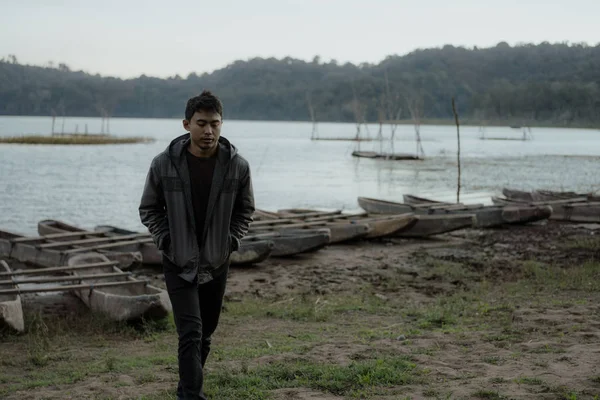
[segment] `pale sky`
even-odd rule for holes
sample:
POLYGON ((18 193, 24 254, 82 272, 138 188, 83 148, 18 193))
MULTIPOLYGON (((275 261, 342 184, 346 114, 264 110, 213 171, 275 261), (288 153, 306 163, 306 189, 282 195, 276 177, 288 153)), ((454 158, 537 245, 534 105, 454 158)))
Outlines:
POLYGON ((41 65, 65 63, 75 70, 127 78, 143 74, 160 77, 213 71, 239 59, 246 60, 253 57, 289 57, 310 60, 317 54, 325 61, 378 63, 389 54, 405 54, 417 48, 441 47, 445 44, 486 47, 505 41, 512 45, 522 42, 586 42, 593 46, 600 42, 600 0, 296 0, 184 0, 180 1, 168 0, 0 0, 0 58, 13 53, 21 63, 41 65))

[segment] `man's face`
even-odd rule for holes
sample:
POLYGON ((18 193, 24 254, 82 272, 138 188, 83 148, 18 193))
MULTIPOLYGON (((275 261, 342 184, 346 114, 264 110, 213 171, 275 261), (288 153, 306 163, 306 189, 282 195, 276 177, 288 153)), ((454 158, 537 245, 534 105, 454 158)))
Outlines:
POLYGON ((202 152, 209 153, 217 147, 222 125, 222 117, 216 112, 205 111, 201 110, 195 112, 190 120, 184 120, 183 125, 186 130, 190 132, 191 139, 195 146, 201 150, 202 152))

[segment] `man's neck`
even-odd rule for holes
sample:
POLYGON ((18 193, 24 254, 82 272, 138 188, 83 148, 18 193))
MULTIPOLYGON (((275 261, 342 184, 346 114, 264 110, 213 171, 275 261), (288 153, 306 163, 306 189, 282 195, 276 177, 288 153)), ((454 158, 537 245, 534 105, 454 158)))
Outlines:
POLYGON ((204 150, 194 145, 193 141, 190 141, 190 143, 187 150, 193 155, 196 157, 203 158, 209 158, 215 155, 218 149, 218 145, 213 148, 214 149, 208 150, 204 150))

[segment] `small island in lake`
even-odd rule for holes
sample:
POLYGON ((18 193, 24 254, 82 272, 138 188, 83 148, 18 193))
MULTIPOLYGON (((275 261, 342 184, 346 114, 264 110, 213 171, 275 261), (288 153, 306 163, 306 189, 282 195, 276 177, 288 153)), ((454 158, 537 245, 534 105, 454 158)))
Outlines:
POLYGON ((19 144, 31 144, 54 145, 93 145, 116 144, 148 143, 154 141, 154 139, 145 137, 120 137, 107 134, 82 134, 77 133, 73 134, 34 135, 27 135, 8 137, 0 137, 0 143, 19 144))

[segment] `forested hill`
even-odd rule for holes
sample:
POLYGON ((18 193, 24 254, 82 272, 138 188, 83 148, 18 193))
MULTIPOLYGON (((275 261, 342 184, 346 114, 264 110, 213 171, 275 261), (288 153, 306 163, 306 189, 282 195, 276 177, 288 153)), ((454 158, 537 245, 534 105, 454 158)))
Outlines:
POLYGON ((213 90, 225 103, 225 118, 261 120, 310 120, 309 99, 318 121, 354 121, 364 115, 369 122, 384 119, 411 119, 411 110, 425 119, 448 119, 452 118, 451 97, 456 97, 461 118, 484 120, 492 122, 511 121, 565 125, 600 125, 600 46, 556 44, 524 45, 512 47, 503 42, 492 48, 468 49, 450 46, 436 49, 418 50, 403 56, 389 56, 379 64, 341 65, 335 62, 321 62, 318 57, 309 62, 288 58, 282 60, 257 58, 247 61, 237 61, 213 73, 161 79, 144 76, 126 80, 72 71, 64 63, 55 68, 20 65, 14 55, 0 61, 0 115, 45 115, 100 116, 104 113, 114 117, 182 117, 186 100, 205 88, 213 90))

